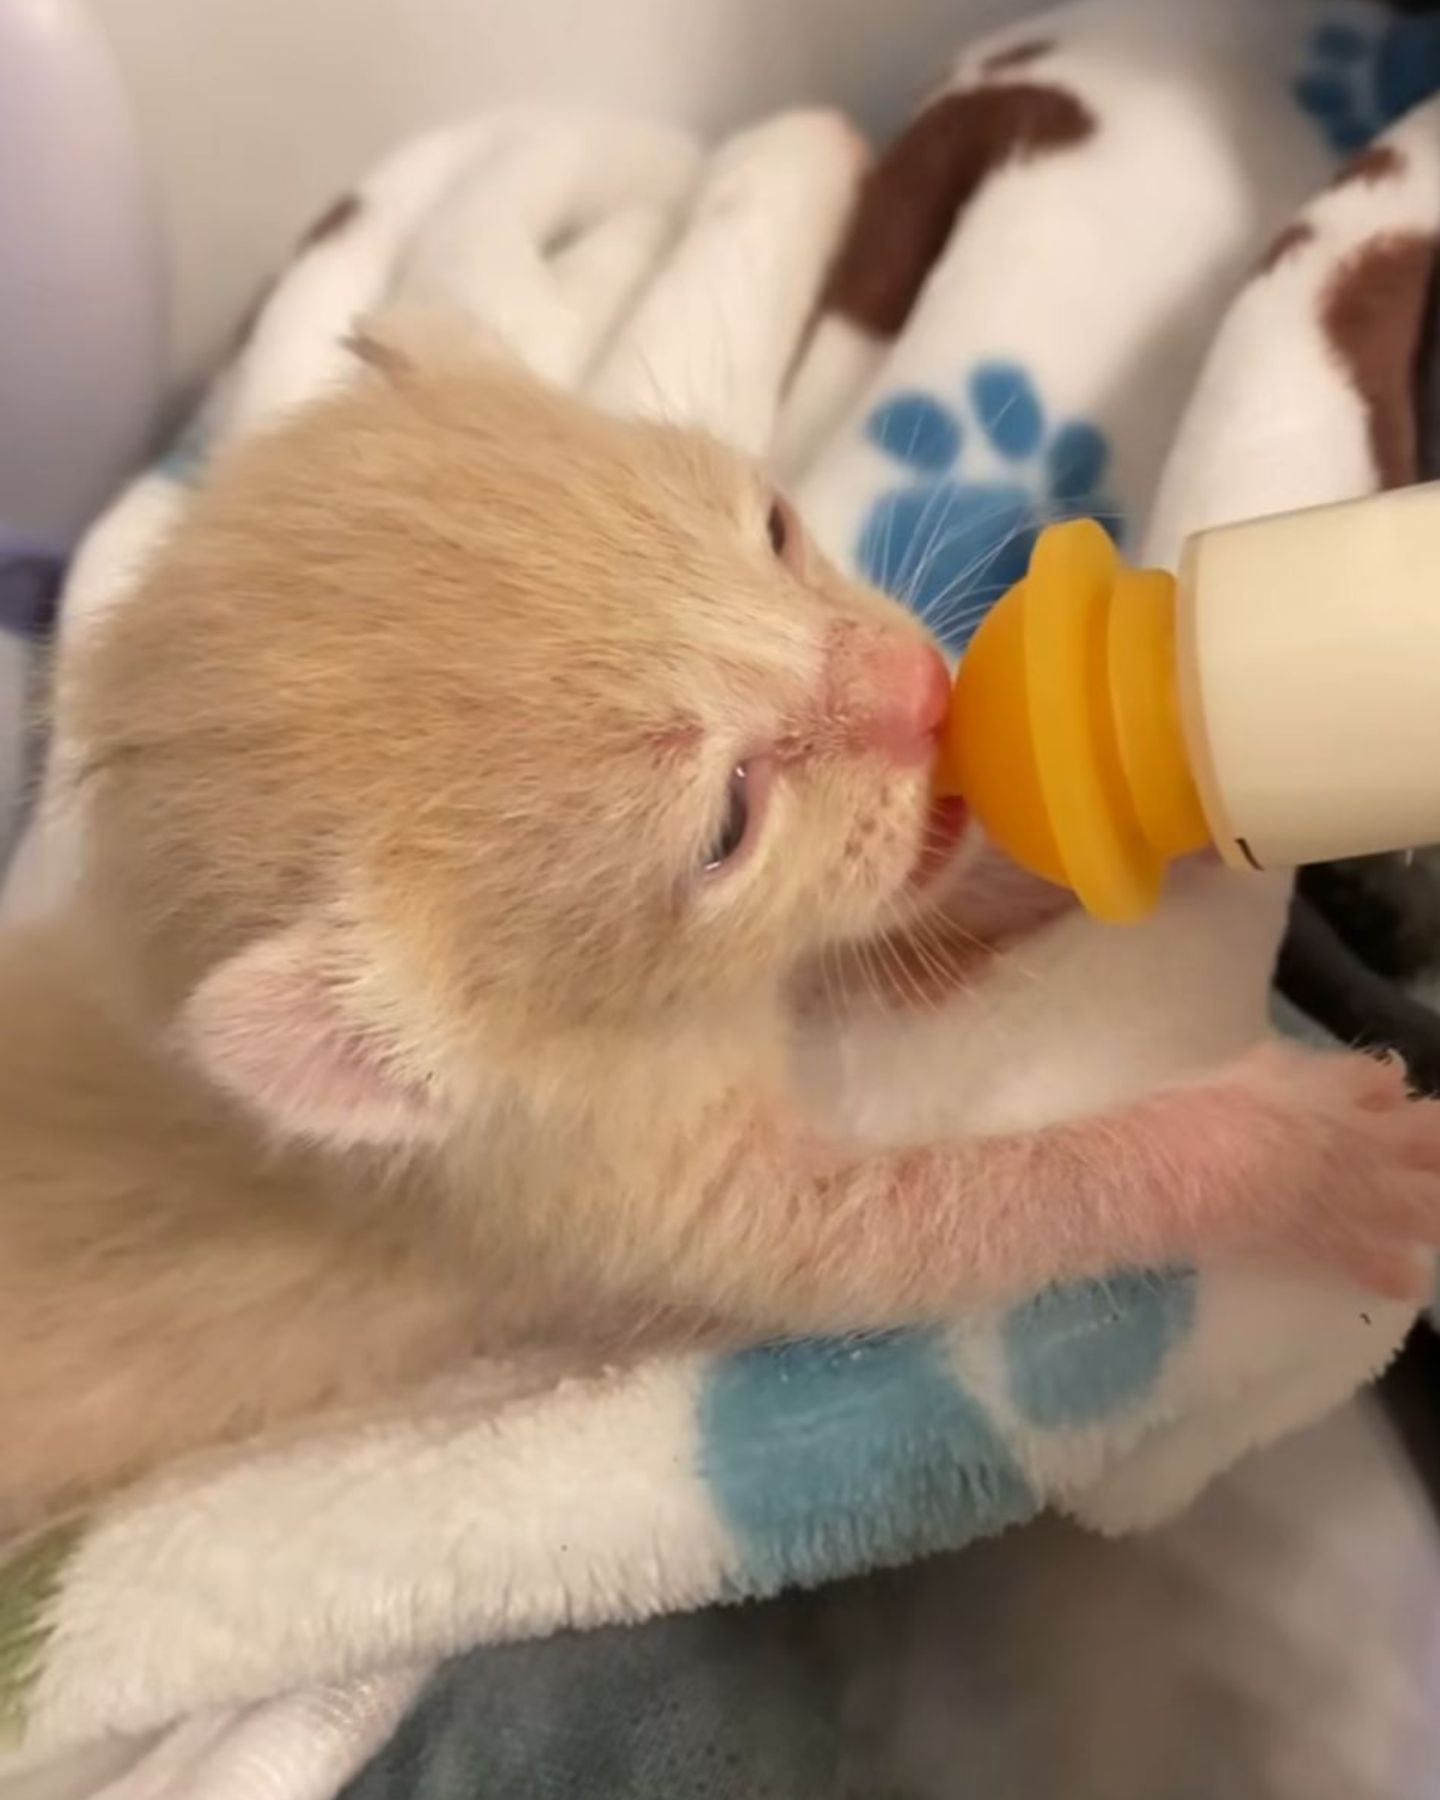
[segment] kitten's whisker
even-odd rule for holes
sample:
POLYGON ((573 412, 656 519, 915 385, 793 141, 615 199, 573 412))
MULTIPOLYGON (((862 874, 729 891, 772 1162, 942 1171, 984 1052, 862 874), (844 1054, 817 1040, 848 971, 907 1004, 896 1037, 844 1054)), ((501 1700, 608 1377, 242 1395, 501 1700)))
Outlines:
MULTIPOLYGON (((924 506, 911 532, 909 541, 904 550, 902 568, 898 571, 899 583, 895 597, 913 611, 923 562, 923 553, 917 561, 917 544, 920 534, 930 519, 932 511, 938 509, 935 521, 930 527, 930 543, 943 525, 946 509, 947 485, 942 481, 931 482, 924 506)), ((893 511, 886 527, 893 526, 893 511)))
MULTIPOLYGON (((925 506, 911 533, 910 542, 906 547, 905 561, 910 570, 908 578, 908 596, 913 599, 913 589, 933 561, 936 539, 945 528, 952 510, 950 502, 954 491, 954 484, 938 478, 931 483, 925 506), (930 526, 929 537, 921 545, 921 531, 931 519, 932 510, 936 516, 930 526)), ((953 533, 946 536, 947 543, 953 533)), ((977 515, 983 518, 988 512, 977 515)))
MULTIPOLYGON (((927 573, 935 558, 953 542, 976 531, 986 520, 1013 514, 1013 507, 1007 502, 997 502, 985 509, 968 512, 937 544, 933 539, 917 572, 920 577, 927 573)), ((966 578, 987 561, 994 558, 1031 527, 1030 520, 1012 526, 996 539, 984 542, 976 554, 952 580, 951 585, 966 578)))
MULTIPOLYGON (((918 554, 899 597, 915 611, 918 590, 938 557, 952 543, 977 530, 989 519, 1006 516, 1014 510, 1010 503, 997 501, 985 507, 971 510, 940 537, 948 515, 942 512, 922 553, 918 554)), ((987 543, 978 554, 951 582, 951 586, 968 577, 986 559, 997 555, 1028 526, 1014 526, 995 543, 987 543)))
POLYGON ((894 972, 894 985, 897 993, 901 998, 908 992, 913 1005, 923 1008, 929 1004, 929 998, 923 982, 915 970, 907 965, 905 957, 893 931, 888 931, 879 939, 886 960, 894 972))
POLYGON ((868 991, 878 1011, 886 1011, 883 981, 878 971, 873 946, 870 940, 859 940, 859 945, 861 966, 865 976, 868 991))
POLYGON ((974 985, 973 975, 961 958, 935 934, 929 920, 922 917, 912 928, 911 940, 915 953, 930 974, 934 987, 931 997, 931 1006, 938 1010, 953 992, 968 993, 974 985))
POLYGON ((992 583, 993 589, 977 586, 977 578, 983 578, 988 568, 1022 535, 1024 528, 1017 528, 976 557, 953 577, 945 589, 928 603, 924 616, 938 636, 952 630, 957 623, 970 617, 983 617, 1003 595, 1009 583, 992 583))

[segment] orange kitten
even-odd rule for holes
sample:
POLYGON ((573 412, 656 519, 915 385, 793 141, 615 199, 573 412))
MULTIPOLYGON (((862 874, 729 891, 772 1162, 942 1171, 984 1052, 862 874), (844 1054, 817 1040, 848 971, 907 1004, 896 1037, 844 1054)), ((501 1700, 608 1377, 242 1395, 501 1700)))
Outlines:
POLYGON ((952 818, 932 804, 928 776, 947 686, 937 652, 907 612, 828 568, 752 466, 692 433, 607 419, 503 369, 451 359, 420 367, 390 349, 361 383, 222 462, 184 527, 113 621, 96 623, 66 692, 84 762, 89 858, 71 915, 0 946, 0 1172, 0 1514, 20 1522, 189 1448, 371 1394, 469 1355, 542 1339, 611 1344, 659 1334, 863 1328, 945 1316, 966 1301, 1125 1265, 1248 1253, 1322 1263, 1393 1294, 1418 1291, 1417 1243, 1440 1243, 1440 1109, 1407 1101, 1399 1073, 1366 1060, 1266 1049, 1202 1082, 1044 1128, 891 1152, 861 1150, 821 1131, 795 1097, 793 979, 828 951, 906 932, 964 872, 952 818))

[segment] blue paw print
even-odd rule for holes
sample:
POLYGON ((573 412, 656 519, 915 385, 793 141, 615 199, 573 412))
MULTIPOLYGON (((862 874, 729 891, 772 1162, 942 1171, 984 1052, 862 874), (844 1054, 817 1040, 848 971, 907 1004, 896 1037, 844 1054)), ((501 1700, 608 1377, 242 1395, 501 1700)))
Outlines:
POLYGON ((749 1350, 718 1360, 703 1391, 699 1414, 703 1474, 714 1501, 734 1536, 742 1562, 732 1578, 737 1595, 769 1594, 794 1583, 809 1584, 956 1546, 1032 1516, 1041 1505, 980 1403, 954 1380, 940 1339, 925 1331, 897 1331, 854 1338, 797 1340, 749 1350))
POLYGON ((1306 41, 1306 66, 1293 85, 1294 99, 1316 122, 1332 149, 1347 154, 1366 146, 1381 130, 1440 89, 1440 15, 1417 15, 1370 22, 1358 15, 1321 22, 1306 41))
POLYGON ((921 391, 899 393, 882 402, 864 423, 869 440, 911 472, 910 481, 879 496, 865 519, 857 549, 858 567, 871 582, 899 598, 920 615, 951 652, 962 650, 993 603, 1024 574, 1039 531, 1051 521, 1082 516, 1095 517, 1118 541, 1121 515, 1102 490, 1111 454, 1100 428, 1078 419, 1051 429, 1029 373, 1013 362, 991 361, 976 366, 965 386, 972 426, 957 408, 921 391), (976 455, 985 457, 996 471, 979 479, 968 471, 976 455))
MULTIPOLYGON (((717 1360, 703 1385, 698 1414, 703 1479, 732 1535, 739 1561, 731 1580, 736 1595, 769 1593, 795 1582, 807 1584, 953 1547, 1032 1516, 1043 1503, 988 1409, 965 1384, 944 1337, 921 1329, 833 1339, 807 1339, 765 1346, 717 1360)), ((1130 1273, 1051 1287, 1010 1310, 999 1324, 998 1346, 1010 1402, 1023 1425, 1043 1432, 1091 1427, 1127 1412, 1155 1386, 1171 1353, 1193 1329, 1197 1279, 1187 1270, 1130 1273)))
POLYGON ((1171 1349, 1189 1333, 1195 1312, 1195 1277, 1190 1271, 1119 1273, 1104 1280, 1073 1283, 1045 1290, 1009 1313, 1001 1335, 1012 1401, 1028 1423, 1044 1428, 1092 1424, 1122 1410, 1152 1387, 1171 1349))

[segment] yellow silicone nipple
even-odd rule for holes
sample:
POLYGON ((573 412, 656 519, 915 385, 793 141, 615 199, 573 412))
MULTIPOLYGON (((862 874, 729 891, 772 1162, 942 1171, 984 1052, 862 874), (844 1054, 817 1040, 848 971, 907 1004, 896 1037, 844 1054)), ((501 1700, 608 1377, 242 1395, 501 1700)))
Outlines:
POLYGON ((961 660, 945 729, 938 777, 941 793, 962 795, 989 836, 1016 861, 1035 874, 1073 890, 1088 912, 1106 922, 1129 922, 1147 915, 1158 899, 1166 864, 1212 842, 1189 766, 1176 691, 1174 580, 1163 572, 1123 566, 1110 539, 1094 521, 1078 520, 1050 526, 1039 536, 1025 577, 992 609, 961 660))

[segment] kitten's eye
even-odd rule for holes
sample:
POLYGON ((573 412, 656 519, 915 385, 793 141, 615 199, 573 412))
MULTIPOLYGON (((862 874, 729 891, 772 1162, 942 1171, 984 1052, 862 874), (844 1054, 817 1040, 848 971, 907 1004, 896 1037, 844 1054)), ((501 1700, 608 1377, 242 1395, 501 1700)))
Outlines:
POLYGON ((772 550, 777 557, 783 557, 789 537, 789 523, 784 506, 778 498, 772 501, 767 520, 767 531, 772 550))
POLYGON ((803 529, 790 504, 781 496, 775 495, 772 499, 767 518, 767 535, 771 549, 776 558, 793 571, 798 570, 803 548, 803 529))
POLYGON ((741 764, 732 772, 727 789, 726 813, 719 831, 705 854, 703 868, 706 873, 715 873, 731 862, 746 841, 751 821, 751 802, 748 766, 741 764))

